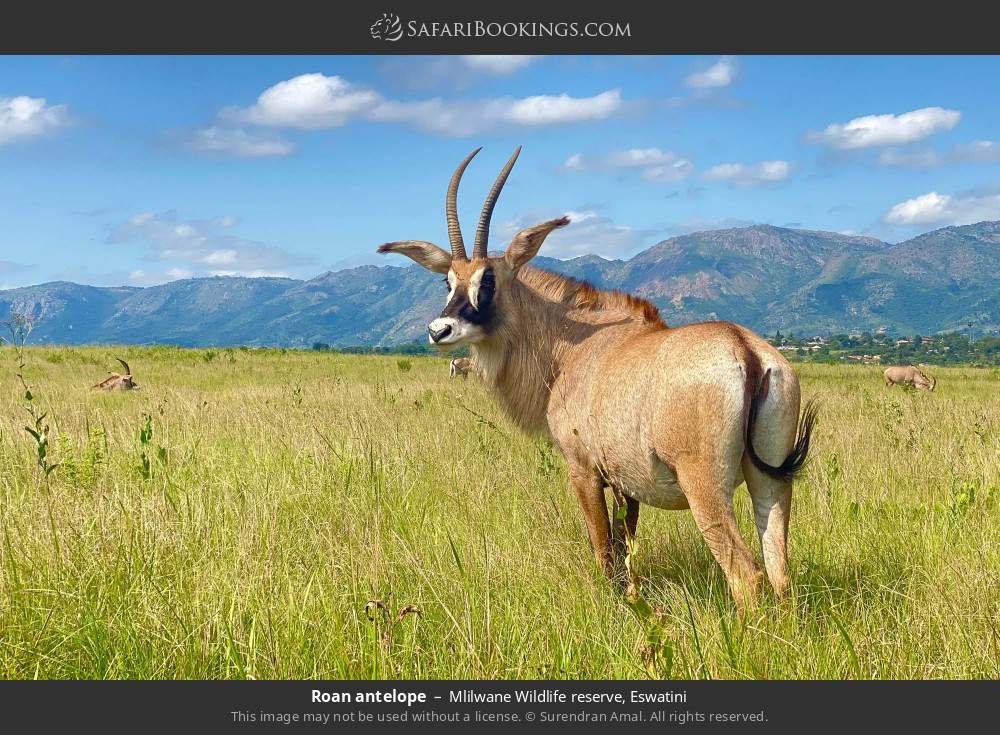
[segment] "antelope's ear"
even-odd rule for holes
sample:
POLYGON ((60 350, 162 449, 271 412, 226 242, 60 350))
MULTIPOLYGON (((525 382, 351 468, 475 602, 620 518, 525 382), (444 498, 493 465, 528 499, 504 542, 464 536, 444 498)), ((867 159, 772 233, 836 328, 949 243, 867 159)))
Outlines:
POLYGON ((566 216, 527 228, 519 232, 512 240, 505 253, 504 258, 512 269, 517 269, 533 258, 537 253, 548 234, 554 229, 568 225, 570 221, 566 216))
POLYGON ((436 272, 447 274, 450 269, 453 256, 441 248, 431 243, 423 241, 407 240, 382 244, 376 251, 380 253, 395 253, 403 255, 411 259, 426 269, 436 272))

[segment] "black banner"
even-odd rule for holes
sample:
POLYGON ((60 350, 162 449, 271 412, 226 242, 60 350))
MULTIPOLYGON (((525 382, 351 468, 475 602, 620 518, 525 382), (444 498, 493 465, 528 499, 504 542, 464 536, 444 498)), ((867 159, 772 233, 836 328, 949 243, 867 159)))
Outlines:
POLYGON ((105 732, 261 732, 332 729, 360 732, 410 731, 467 732, 472 728, 494 730, 515 728, 519 732, 543 732, 570 728, 575 732, 647 732, 679 728, 713 732, 754 729, 769 732, 873 731, 877 728, 947 732, 982 731, 995 720, 995 698, 1000 688, 998 682, 708 682, 704 681, 630 682, 488 682, 456 681, 414 682, 10 682, 0 683, 0 703, 7 732, 56 731, 72 728, 105 732))
POLYGON ((804 3, 674 3, 624 2, 598 4, 564 3, 479 4, 436 1, 415 3, 395 0, 372 4, 303 0, 279 3, 128 4, 115 2, 58 4, 46 2, 10 4, 0 22, 0 53, 104 53, 425 54, 513 53, 524 54, 841 53, 997 53, 1000 49, 992 5, 949 3, 946 9, 925 12, 912 5, 848 2, 831 5, 804 3))

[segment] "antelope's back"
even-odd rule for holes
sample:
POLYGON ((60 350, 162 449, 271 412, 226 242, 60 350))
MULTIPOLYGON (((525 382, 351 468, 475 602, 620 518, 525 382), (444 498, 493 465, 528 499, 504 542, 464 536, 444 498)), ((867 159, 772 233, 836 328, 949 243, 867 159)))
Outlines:
POLYGON ((749 374, 761 375, 767 368, 783 379, 782 394, 789 404, 786 412, 796 420, 798 411, 798 384, 789 362, 779 351, 751 331, 729 322, 707 322, 666 329, 602 330, 575 346, 573 358, 554 384, 549 414, 554 438, 572 442, 572 430, 580 431, 582 445, 593 447, 595 452, 618 457, 619 466, 647 462, 649 448, 658 445, 674 447, 677 452, 696 451, 706 442, 719 442, 723 438, 742 446, 749 374))

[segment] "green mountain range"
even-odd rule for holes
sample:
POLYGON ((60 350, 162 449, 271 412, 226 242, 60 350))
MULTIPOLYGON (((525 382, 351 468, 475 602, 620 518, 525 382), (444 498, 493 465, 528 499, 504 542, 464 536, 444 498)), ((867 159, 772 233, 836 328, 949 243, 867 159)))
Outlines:
MULTIPOLYGON (((536 266, 585 279, 599 286, 626 290, 655 302, 670 325, 720 318, 735 321, 765 333, 826 334, 886 327, 900 334, 927 334, 958 329, 972 322, 979 333, 1000 330, 1000 221, 939 229, 896 244, 838 233, 757 226, 694 233, 665 240, 627 260, 609 260, 590 255, 567 260, 537 257, 536 266)), ((363 266, 320 275, 311 279, 217 277, 182 280, 151 287, 98 287, 59 282, 0 291, 0 320, 8 320, 13 312, 32 314, 38 321, 31 341, 49 343, 166 343, 187 346, 256 345, 306 347, 320 341, 334 346, 391 345, 422 339, 428 322, 441 310, 445 294, 440 276, 417 267, 363 266)))

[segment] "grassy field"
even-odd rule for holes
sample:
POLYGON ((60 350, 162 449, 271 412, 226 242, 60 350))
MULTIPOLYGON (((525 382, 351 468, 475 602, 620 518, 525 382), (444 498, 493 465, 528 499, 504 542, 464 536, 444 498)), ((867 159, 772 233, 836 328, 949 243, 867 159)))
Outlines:
MULTIPOLYGON (((643 619, 598 575, 559 454, 514 429, 477 379, 450 381, 442 358, 359 357, 325 353, 157 348, 30 348, 25 375, 50 428, 47 460, 60 463, 46 478, 39 466, 12 347, 0 348, 0 676, 8 678, 644 678, 957 678, 1000 677, 1000 370, 938 369, 935 394, 883 389, 878 368, 799 365, 805 392, 824 401, 812 461, 795 491, 791 533, 793 598, 738 617, 718 570, 688 513, 642 509, 635 563, 654 616, 643 619), (110 394, 89 391, 125 352, 142 391, 110 394), (365 606, 372 599, 384 601, 389 614, 365 606), (396 614, 412 604, 421 614, 396 614)), ((737 492, 740 524, 759 556, 746 492, 737 492)))

